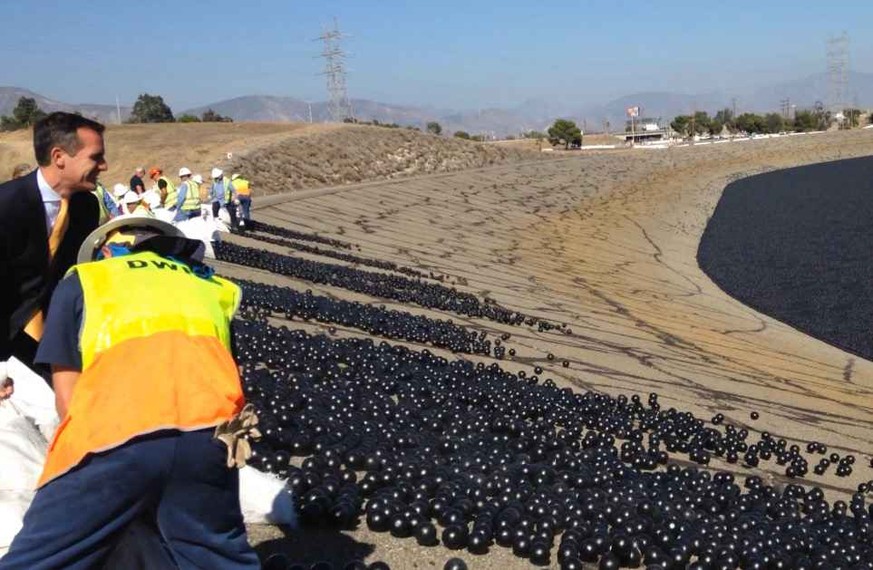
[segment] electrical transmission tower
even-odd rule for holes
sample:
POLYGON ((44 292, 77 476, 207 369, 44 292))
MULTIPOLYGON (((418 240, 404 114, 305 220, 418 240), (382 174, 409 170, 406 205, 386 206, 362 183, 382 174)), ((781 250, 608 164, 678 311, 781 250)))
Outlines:
POLYGON ((333 29, 326 29, 315 41, 323 41, 323 49, 320 57, 324 59, 324 67, 322 73, 327 78, 327 87, 330 97, 329 110, 332 121, 340 122, 353 117, 347 92, 345 59, 346 55, 341 46, 341 40, 346 37, 339 29, 335 19, 333 29))
POLYGON ((828 94, 828 107, 833 117, 842 112, 847 106, 849 96, 848 92, 849 40, 847 33, 843 32, 840 36, 833 36, 828 40, 827 51, 829 89, 828 94))
POLYGON ((786 98, 781 100, 780 99, 780 104, 781 114, 784 119, 789 120, 791 117, 791 107, 790 98, 786 98))

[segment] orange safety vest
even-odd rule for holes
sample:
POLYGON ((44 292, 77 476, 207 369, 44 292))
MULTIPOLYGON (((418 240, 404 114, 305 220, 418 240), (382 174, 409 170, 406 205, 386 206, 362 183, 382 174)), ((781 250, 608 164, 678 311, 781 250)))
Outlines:
POLYGON ((139 436, 167 429, 191 431, 212 427, 230 419, 242 409, 244 400, 238 371, 230 351, 230 322, 239 305, 241 294, 239 287, 229 281, 216 277, 205 279, 194 275, 188 267, 150 252, 149 251, 77 265, 70 269, 78 274, 83 290, 85 307, 80 337, 82 372, 75 386, 67 414, 55 433, 38 486, 42 486, 76 467, 90 454, 111 450, 139 436), (165 291, 173 297, 173 303, 130 303, 131 299, 153 298, 155 291, 165 291))
POLYGON ((246 197, 250 196, 251 192, 250 183, 248 180, 241 177, 237 177, 236 179, 232 180, 232 184, 238 195, 246 197))

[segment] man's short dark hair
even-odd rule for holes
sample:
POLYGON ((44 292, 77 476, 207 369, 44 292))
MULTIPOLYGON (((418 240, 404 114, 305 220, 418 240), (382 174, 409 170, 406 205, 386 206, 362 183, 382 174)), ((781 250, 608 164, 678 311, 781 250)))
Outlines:
POLYGON ((82 144, 77 135, 77 129, 86 128, 94 131, 102 135, 105 129, 104 125, 98 122, 73 113, 59 112, 53 112, 35 123, 33 138, 35 157, 39 166, 46 166, 50 164, 52 147, 61 147, 67 154, 74 155, 81 149, 82 144))
POLYGON ((168 187, 167 181, 163 178, 160 178, 157 183, 158 188, 162 190, 168 187))

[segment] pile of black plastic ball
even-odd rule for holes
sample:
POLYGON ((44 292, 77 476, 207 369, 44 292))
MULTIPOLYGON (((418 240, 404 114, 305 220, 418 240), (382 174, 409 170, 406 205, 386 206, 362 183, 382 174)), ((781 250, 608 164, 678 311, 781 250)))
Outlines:
MULTIPOLYGON (((453 360, 371 339, 333 339, 241 319, 233 324, 238 360, 243 365, 246 396, 258 407, 265 438, 256 445, 255 467, 289 478, 304 524, 350 528, 363 523, 373 530, 479 556, 500 547, 533 564, 577 568, 588 562, 600 568, 704 569, 743 568, 873 568, 873 512, 865 504, 866 485, 847 503, 828 504, 820 489, 789 485, 778 489, 753 476, 742 479, 675 463, 689 460, 704 464, 716 456, 732 462, 775 461, 802 475, 807 464, 801 449, 763 433, 755 442, 745 430, 704 421, 686 412, 661 408, 655 393, 645 400, 561 389, 548 379, 508 372, 497 366, 453 360)), ((824 446, 817 444, 806 453, 825 453, 824 446)))
POLYGON ((448 320, 439 320, 403 311, 390 310, 380 306, 334 299, 313 294, 311 290, 301 292, 288 288, 238 280, 237 282, 243 289, 241 317, 251 320, 262 320, 270 316, 283 316, 287 319, 311 320, 351 327, 388 339, 395 339, 442 348, 458 353, 489 355, 493 343, 485 338, 485 334, 467 329, 448 320))
MULTIPOLYGON (((488 302, 482 302, 474 295, 422 279, 412 278, 385 273, 371 272, 334 264, 323 263, 229 243, 222 242, 215 245, 216 258, 222 261, 269 271, 277 274, 296 278, 319 284, 326 284, 373 296, 474 317, 484 318, 498 322, 515 325, 526 322, 525 315, 488 302)), ((535 324, 536 320, 528 317, 529 324, 535 324)))
POLYGON ((295 240, 314 242, 341 249, 350 249, 353 247, 349 243, 310 232, 302 232, 254 220, 247 220, 245 228, 247 233, 254 232, 261 232, 295 240))
MULTIPOLYGON (((831 452, 815 441, 805 447, 727 424, 721 413, 707 421, 681 410, 662 408, 657 395, 618 397, 557 387, 538 366, 531 374, 513 374, 493 364, 454 360, 369 338, 338 339, 269 325, 278 318, 311 320, 357 329, 380 337, 445 348, 455 352, 505 357, 507 346, 455 323, 245 281, 244 307, 234 326, 236 356, 243 368, 246 397, 258 407, 264 438, 255 445, 254 466, 289 479, 303 523, 347 529, 360 525, 422 544, 481 556, 499 547, 534 565, 610 568, 690 569, 873 568, 873 509, 864 503, 873 483, 861 484, 849 502, 827 503, 820 487, 774 486, 753 475, 745 477, 699 469, 717 458, 740 467, 775 462, 789 478, 822 475, 834 466, 837 477, 852 474, 856 457, 831 452)), ((402 274, 370 272, 227 244, 216 247, 218 259, 374 296, 513 325, 525 325, 572 334, 567 327, 530 317, 433 282, 418 273, 349 254, 287 242, 301 240, 347 250, 352 246, 330 238, 257 223, 250 229, 281 238, 259 237, 303 251, 402 274)), ((385 563, 351 562, 348 569, 386 570, 385 563)), ((464 570, 464 562, 452 557, 444 568, 464 570)), ((280 570, 290 567, 287 559, 266 560, 280 570)), ((319 562, 308 570, 330 567, 319 562)))
POLYGON ((427 274, 407 267, 400 266, 395 263, 361 256, 353 254, 295 242, 290 240, 257 234, 247 234, 246 237, 298 251, 311 254, 340 260, 355 264, 368 266, 388 271, 393 271, 415 277, 436 279, 440 281, 445 280, 442 275, 427 274))

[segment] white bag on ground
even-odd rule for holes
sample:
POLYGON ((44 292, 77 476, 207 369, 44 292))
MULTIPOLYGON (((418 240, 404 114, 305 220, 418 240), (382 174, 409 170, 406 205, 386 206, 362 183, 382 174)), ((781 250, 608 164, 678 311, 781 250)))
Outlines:
POLYGON ((246 523, 283 525, 295 527, 297 523, 297 518, 293 503, 293 496, 285 481, 271 474, 259 471, 248 465, 240 469, 239 477, 241 510, 246 523))
POLYGON ((14 537, 21 528, 24 515, 32 500, 47 452, 48 442, 57 426, 58 421, 54 404, 54 394, 44 380, 13 357, 5 364, 6 374, 15 382, 15 391, 11 398, 0 403, 0 484, 0 557, 5 554, 14 537))
POLYGON ((220 241, 219 231, 214 222, 210 220, 206 220, 201 217, 196 217, 174 223, 174 225, 182 231, 187 238, 199 240, 203 242, 206 248, 205 257, 213 259, 216 257, 211 243, 220 241))

